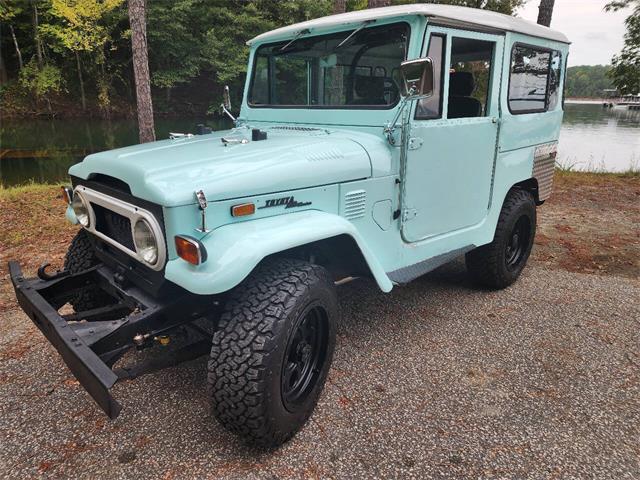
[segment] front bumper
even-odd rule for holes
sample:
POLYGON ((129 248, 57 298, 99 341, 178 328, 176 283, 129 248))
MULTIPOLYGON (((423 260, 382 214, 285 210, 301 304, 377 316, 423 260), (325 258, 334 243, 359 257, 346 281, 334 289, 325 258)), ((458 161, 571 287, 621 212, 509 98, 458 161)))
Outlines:
POLYGON ((141 348, 153 344, 153 338, 205 315, 211 304, 210 297, 196 296, 184 291, 175 291, 165 299, 161 300, 151 297, 135 286, 126 285, 118 274, 102 264, 77 274, 63 273, 50 277, 27 279, 23 277, 19 263, 12 261, 9 265, 10 275, 19 305, 56 349, 72 373, 100 407, 112 419, 116 419, 122 407, 110 394, 110 390, 119 379, 130 377, 118 375, 112 368, 115 363, 127 351, 133 347, 141 348), (101 289, 113 298, 113 304, 91 310, 64 315, 57 311, 82 289, 89 286, 101 289))

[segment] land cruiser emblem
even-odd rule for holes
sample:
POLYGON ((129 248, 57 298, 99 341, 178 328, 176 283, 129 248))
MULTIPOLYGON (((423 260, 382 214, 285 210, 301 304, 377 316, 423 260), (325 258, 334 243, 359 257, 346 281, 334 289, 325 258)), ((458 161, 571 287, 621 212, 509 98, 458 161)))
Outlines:
POLYGON ((297 202, 293 196, 288 196, 286 197, 271 199, 267 200, 264 206, 258 207, 258 209, 261 209, 274 207, 285 206, 285 209, 293 208, 298 207, 307 206, 312 204, 312 202, 297 202))

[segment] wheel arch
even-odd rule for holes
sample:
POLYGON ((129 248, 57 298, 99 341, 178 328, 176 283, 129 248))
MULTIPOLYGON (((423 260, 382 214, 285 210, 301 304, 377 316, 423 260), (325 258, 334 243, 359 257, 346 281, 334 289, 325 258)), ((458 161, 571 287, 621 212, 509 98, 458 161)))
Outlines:
POLYGON ((531 178, 521 181, 513 185, 512 188, 519 188, 523 190, 527 191, 533 195, 536 205, 538 206, 543 204, 545 200, 540 200, 539 191, 539 186, 538 181, 535 177, 531 177, 531 178))
POLYGON ((207 250, 209 259, 200 266, 194 266, 179 258, 173 258, 166 264, 165 275, 167 279, 196 294, 218 294, 231 290, 243 280, 266 258, 281 255, 310 260, 314 256, 335 275, 345 264, 340 261, 348 258, 348 274, 371 275, 383 292, 392 290, 392 284, 378 260, 354 226, 349 221, 337 215, 319 211, 310 210, 226 225, 209 233, 202 241, 207 250))

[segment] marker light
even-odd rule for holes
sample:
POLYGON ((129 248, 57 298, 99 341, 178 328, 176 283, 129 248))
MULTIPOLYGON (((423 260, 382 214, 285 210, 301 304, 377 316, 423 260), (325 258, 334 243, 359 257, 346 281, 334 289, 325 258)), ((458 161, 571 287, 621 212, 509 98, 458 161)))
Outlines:
POLYGON ((67 186, 61 186, 62 194, 62 198, 64 202, 69 206, 72 202, 73 196, 73 192, 71 188, 67 186))
POLYGON ((236 217, 250 215, 254 214, 256 209, 254 203, 245 203, 243 204, 235 205, 231 207, 231 216, 236 217))
POLYGON ((175 241, 176 251, 179 257, 194 265, 198 265, 205 262, 207 259, 207 253, 203 244, 197 239, 193 237, 185 235, 175 235, 175 241))

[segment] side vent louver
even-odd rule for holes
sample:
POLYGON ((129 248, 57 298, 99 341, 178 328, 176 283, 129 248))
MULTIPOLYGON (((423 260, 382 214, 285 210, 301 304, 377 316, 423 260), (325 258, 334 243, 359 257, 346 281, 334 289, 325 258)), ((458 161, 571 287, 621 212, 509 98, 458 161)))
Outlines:
POLYGON ((352 220, 364 217, 366 209, 366 190, 355 190, 345 194, 344 207, 344 217, 349 220, 352 220))

